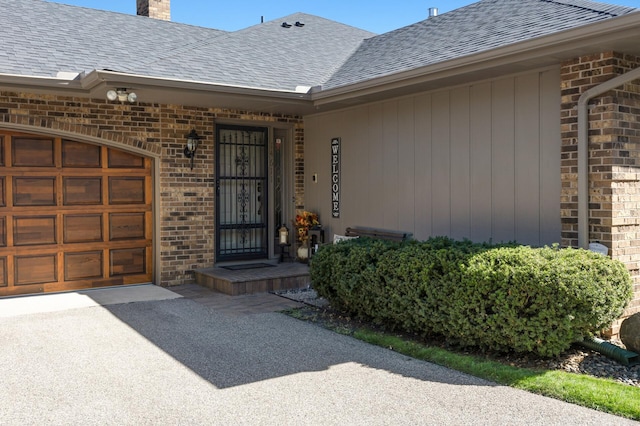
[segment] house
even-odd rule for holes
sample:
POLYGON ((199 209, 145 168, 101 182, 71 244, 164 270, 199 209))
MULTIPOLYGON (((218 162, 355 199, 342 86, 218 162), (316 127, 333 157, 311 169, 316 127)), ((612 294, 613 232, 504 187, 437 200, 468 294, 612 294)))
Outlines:
POLYGON ((586 247, 596 241, 608 246, 610 256, 625 262, 634 277, 636 297, 627 313, 640 312, 640 178, 636 164, 640 155, 640 14, 637 9, 581 0, 484 0, 379 36, 315 16, 299 13, 230 33, 170 22, 169 0, 137 0, 139 13, 159 17, 132 16, 34 0, 5 0, 0 20, 6 36, 0 54, 0 295, 145 282, 173 285, 192 281, 193 270, 228 261, 273 258, 279 254, 277 228, 303 209, 317 211, 328 236, 355 225, 413 232, 420 240, 436 234, 470 239, 586 247), (189 133, 198 144, 193 152, 186 148, 189 133))

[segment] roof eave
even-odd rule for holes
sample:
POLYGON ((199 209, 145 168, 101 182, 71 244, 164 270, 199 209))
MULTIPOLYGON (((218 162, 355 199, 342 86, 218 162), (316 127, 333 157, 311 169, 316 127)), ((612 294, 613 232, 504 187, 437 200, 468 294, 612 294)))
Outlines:
POLYGON ((181 105, 200 107, 213 107, 271 113, 276 114, 301 115, 314 111, 307 88, 297 90, 275 90, 260 88, 228 85, 201 81, 192 81, 139 75, 103 70, 95 70, 85 74, 81 74, 76 80, 20 75, 0 74, 0 87, 18 91, 26 91, 101 99, 105 98, 107 90, 115 88, 126 88, 136 92, 140 102, 181 105))
POLYGON ((430 65, 326 90, 316 88, 311 95, 317 109, 328 109, 356 103, 367 102, 394 95, 400 95, 418 90, 427 90, 443 85, 440 83, 456 84, 483 79, 499 73, 522 71, 534 67, 546 67, 578 55, 596 53, 614 47, 619 40, 631 45, 633 40, 635 52, 626 52, 640 55, 640 44, 636 42, 640 37, 640 11, 626 15, 537 38, 430 65))

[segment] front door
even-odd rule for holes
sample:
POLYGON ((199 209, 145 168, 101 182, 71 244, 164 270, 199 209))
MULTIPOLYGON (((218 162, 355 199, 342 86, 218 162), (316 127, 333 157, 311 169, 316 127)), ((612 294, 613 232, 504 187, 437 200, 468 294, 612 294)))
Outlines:
POLYGON ((268 180, 268 128, 221 125, 217 127, 216 176, 216 204, 217 208, 216 221, 216 261, 255 259, 268 257, 268 180))

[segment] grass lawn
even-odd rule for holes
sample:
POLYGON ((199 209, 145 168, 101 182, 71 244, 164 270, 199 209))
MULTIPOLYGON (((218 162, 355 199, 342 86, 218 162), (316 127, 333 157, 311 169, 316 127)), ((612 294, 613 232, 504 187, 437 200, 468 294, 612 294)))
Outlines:
POLYGON ((323 320, 321 312, 316 311, 312 312, 304 308, 291 310, 284 313, 299 319, 312 322, 340 333, 349 335, 360 340, 392 350, 414 358, 430 362, 501 384, 547 396, 623 417, 640 420, 640 388, 619 383, 612 380, 592 377, 587 375, 570 373, 564 371, 523 368, 509 365, 472 355, 462 354, 437 347, 429 346, 402 336, 388 334, 363 326, 350 324, 346 326, 333 320, 323 320))

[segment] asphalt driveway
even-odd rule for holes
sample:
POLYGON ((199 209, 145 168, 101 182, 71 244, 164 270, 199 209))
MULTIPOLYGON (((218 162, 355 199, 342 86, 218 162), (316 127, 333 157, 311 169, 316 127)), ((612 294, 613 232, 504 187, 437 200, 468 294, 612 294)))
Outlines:
POLYGON ((364 343, 276 313, 233 315, 187 298, 164 299, 105 305, 77 306, 59 310, 0 316, 0 425, 85 425, 89 424, 138 425, 154 424, 171 425, 235 425, 310 425, 525 424, 589 425, 638 423, 498 385, 364 343))

